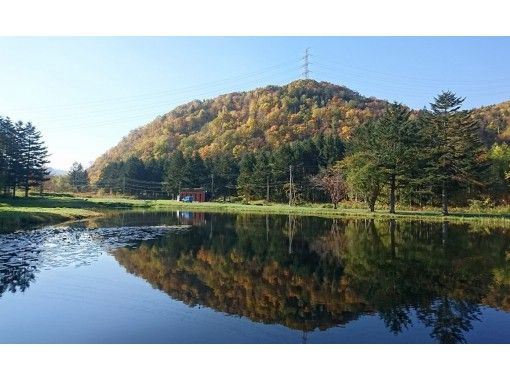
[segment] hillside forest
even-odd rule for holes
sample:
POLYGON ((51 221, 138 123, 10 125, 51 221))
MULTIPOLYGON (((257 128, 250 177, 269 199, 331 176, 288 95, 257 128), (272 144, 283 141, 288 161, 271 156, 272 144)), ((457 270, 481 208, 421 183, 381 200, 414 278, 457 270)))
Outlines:
POLYGON ((447 90, 432 98, 430 106, 421 110, 413 110, 404 105, 365 97, 347 88, 324 82, 301 80, 282 86, 271 86, 241 93, 231 93, 212 99, 187 103, 133 131, 118 144, 96 160, 92 167, 86 170, 77 163, 66 177, 52 177, 45 185, 46 191, 71 191, 134 196, 142 198, 174 198, 184 188, 204 188, 215 200, 283 202, 293 205, 314 202, 331 202, 334 207, 343 200, 363 202, 370 211, 383 207, 392 213, 400 205, 419 207, 440 207, 445 216, 451 206, 479 205, 485 207, 508 203, 510 179, 510 150, 507 144, 510 120, 510 102, 469 110, 464 109, 464 98, 447 90))

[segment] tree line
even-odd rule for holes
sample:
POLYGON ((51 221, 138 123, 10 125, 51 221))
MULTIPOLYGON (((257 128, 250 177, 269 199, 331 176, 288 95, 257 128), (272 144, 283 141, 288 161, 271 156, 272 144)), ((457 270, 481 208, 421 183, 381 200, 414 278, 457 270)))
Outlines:
POLYGON ((488 151, 482 141, 477 121, 469 111, 460 111, 464 99, 449 91, 442 93, 435 98, 429 110, 425 109, 415 114, 408 108, 397 102, 389 105, 382 117, 364 124, 355 131, 348 145, 348 152, 345 158, 337 164, 338 175, 343 175, 350 191, 366 202, 370 211, 374 211, 376 202, 382 193, 386 193, 389 212, 394 214, 397 200, 414 205, 440 204, 443 215, 447 215, 450 203, 462 204, 472 199, 486 195, 495 195, 493 185, 499 179, 491 174, 488 151))
POLYGON ((339 137, 321 134, 312 138, 286 144, 274 151, 264 150, 254 153, 246 153, 239 159, 227 153, 203 160, 199 154, 187 155, 178 150, 174 151, 168 159, 144 161, 136 157, 131 157, 127 160, 110 162, 103 168, 96 186, 107 193, 118 193, 139 196, 160 196, 174 198, 183 188, 204 188, 212 198, 226 199, 232 197, 242 197, 246 200, 263 199, 270 201, 286 201, 289 196, 289 171, 293 169, 292 197, 295 202, 327 200, 326 195, 322 190, 312 190, 311 177, 318 173, 322 167, 328 167, 343 157, 344 145, 339 137))
POLYGON ((48 155, 48 151, 43 141, 40 133, 31 122, 25 123, 21 121, 14 122, 9 118, 0 117, 0 185, 3 190, 4 195, 16 196, 16 190, 19 188, 23 189, 25 197, 28 197, 30 188, 37 187, 42 193, 42 185, 48 178, 49 172, 46 167, 48 155))
POLYGON ((395 213, 397 204, 422 207, 427 206, 440 206, 444 215, 448 214, 450 205, 474 205, 489 206, 507 202, 510 176, 510 148, 504 143, 488 144, 483 138, 483 130, 475 113, 461 109, 464 99, 448 91, 438 95, 428 109, 414 111, 399 103, 388 104, 383 113, 364 122, 347 137, 342 138, 330 131, 321 132, 313 137, 283 144, 272 150, 268 148, 237 155, 227 152, 203 158, 197 153, 186 153, 176 149, 167 158, 146 160, 133 156, 123 161, 109 162, 102 170, 94 188, 110 193, 159 198, 175 198, 183 188, 204 188, 213 199, 262 200, 269 202, 288 202, 292 204, 331 201, 335 208, 341 200, 364 201, 370 211, 375 211, 377 205, 387 205, 389 213, 395 213))

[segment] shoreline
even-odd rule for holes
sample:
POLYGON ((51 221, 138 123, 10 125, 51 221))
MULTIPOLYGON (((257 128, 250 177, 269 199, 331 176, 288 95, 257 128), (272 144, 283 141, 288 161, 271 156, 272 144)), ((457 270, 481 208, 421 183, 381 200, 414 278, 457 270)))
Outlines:
POLYGON ((264 204, 260 202, 254 202, 250 204, 220 202, 184 203, 173 200, 144 200, 125 198, 61 197, 30 197, 32 198, 0 199, 0 231, 4 231, 11 229, 25 229, 65 222, 105 216, 111 212, 134 211, 193 211, 202 212, 259 214, 310 216, 333 218, 349 217, 354 218, 412 220, 417 220, 437 222, 479 223, 502 226, 510 225, 510 212, 505 209, 495 209, 490 212, 478 212, 462 209, 453 209, 450 216, 442 216, 439 211, 401 210, 394 214, 381 210, 373 212, 359 208, 340 207, 336 209, 324 204, 290 206, 283 204, 264 204))

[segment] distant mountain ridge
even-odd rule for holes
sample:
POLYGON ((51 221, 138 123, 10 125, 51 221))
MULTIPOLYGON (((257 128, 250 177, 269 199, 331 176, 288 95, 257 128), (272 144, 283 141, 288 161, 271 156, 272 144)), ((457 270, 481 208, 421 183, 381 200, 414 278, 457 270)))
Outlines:
MULTIPOLYGON (((245 152, 263 149, 274 149, 286 143, 311 137, 321 133, 327 134, 331 133, 347 138, 355 128, 367 120, 382 114, 388 102, 372 97, 365 97, 346 87, 326 82, 319 82, 312 80, 298 80, 282 86, 268 86, 250 91, 225 94, 212 99, 192 101, 177 107, 171 111, 147 124, 132 131, 115 146, 99 157, 89 169, 89 174, 92 181, 98 180, 101 169, 109 162, 124 160, 133 155, 145 160, 167 158, 176 148, 186 154, 199 154, 204 158, 226 153, 239 157, 245 152)), ((475 109, 476 116, 480 118, 480 127, 486 139, 491 140, 510 138, 510 101, 496 105, 475 109)))
POLYGON ((56 176, 63 175, 67 174, 68 171, 67 170, 57 169, 59 168, 48 167, 49 174, 52 176, 56 176))

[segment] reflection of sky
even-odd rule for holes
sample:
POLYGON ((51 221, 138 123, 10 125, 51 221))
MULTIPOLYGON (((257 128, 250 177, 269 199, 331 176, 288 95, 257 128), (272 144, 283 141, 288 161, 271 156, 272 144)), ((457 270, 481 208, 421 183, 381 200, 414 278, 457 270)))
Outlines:
POLYGON ((102 254, 108 252, 112 249, 122 247, 135 247, 142 241, 151 240, 167 233, 172 230, 176 231, 185 228, 180 226, 146 226, 144 227, 130 227, 83 229, 64 227, 59 228, 53 227, 30 231, 26 231, 0 235, 0 272, 3 276, 10 270, 15 270, 22 267, 34 271, 41 269, 48 269, 66 266, 77 266, 88 265, 94 261, 102 254))
MULTIPOLYGON (((324 331, 314 330, 305 333, 279 317, 278 309, 268 307, 273 318, 261 319, 266 323, 258 323, 248 318, 251 314, 235 308, 235 299, 227 293, 244 292, 242 287, 236 288, 237 272, 225 262, 218 268, 232 274, 223 279, 220 286, 214 287, 206 279, 218 276, 216 272, 207 270, 207 265, 197 272, 189 272, 190 281, 182 281, 193 255, 178 256, 180 246, 186 253, 191 242, 209 241, 209 226, 200 227, 175 239, 172 234, 189 230, 187 226, 163 226, 162 219, 154 226, 137 226, 104 228, 54 227, 20 233, 0 235, 0 342, 161 342, 194 342, 339 343, 343 342, 376 343, 415 343, 438 342, 446 333, 460 342, 510 342, 510 313, 479 305, 468 297, 466 301, 442 292, 430 294, 422 307, 414 301, 414 292, 406 293, 406 286, 412 287, 420 283, 414 279, 398 282, 401 298, 376 292, 370 300, 380 302, 374 307, 360 309, 356 316, 340 326, 332 319, 324 331), (104 254, 126 246, 139 271, 121 264, 116 255, 104 254), (222 308, 200 297, 196 281, 225 301, 222 308), (173 272, 179 275, 174 283, 177 293, 160 291, 162 282, 170 278, 173 272), (392 329, 392 321, 402 321, 399 311, 404 311, 406 318, 400 329, 392 329), (188 295, 198 301, 191 307, 180 294, 188 295), (156 243, 139 248, 141 241, 158 239, 156 243), (174 258, 181 258, 183 266, 174 267, 174 258), (144 280, 143 273, 155 273, 144 280), (164 256, 159 255, 158 248, 163 248, 164 256)), ((250 233, 253 239, 259 239, 254 223, 260 224, 260 233, 266 225, 263 217, 252 218, 250 223, 242 217, 239 225, 228 224, 234 216, 217 216, 215 236, 224 238, 228 234, 250 233)), ((385 273, 379 273, 379 277, 405 280, 405 271, 399 274, 393 269, 415 267, 416 260, 407 261, 392 256, 385 273), (408 266, 400 267, 394 263, 399 260, 408 266)), ((231 244, 218 248, 229 254, 232 247, 250 249, 250 241, 236 235, 231 244)), ((293 265, 317 265, 302 251, 293 252, 293 265)), ((308 303, 320 310, 322 306, 334 313, 330 303, 317 298, 308 303)), ((361 281, 358 290, 374 281, 374 273, 367 271, 367 282, 361 281)), ((305 304, 301 310, 291 311, 284 315, 294 318, 294 314, 306 310, 307 297, 301 297, 305 304)), ((281 228, 271 228, 276 232, 272 237, 281 240, 281 228)), ((292 293, 276 292, 277 297, 294 297, 292 293)), ((314 281, 299 284, 304 290, 314 285, 314 281)), ((260 287, 264 285, 255 274, 253 283, 260 287)), ((244 262, 236 269, 240 272, 251 262, 244 262)), ((380 225, 379 237, 384 235, 386 225, 380 225)), ((297 237, 305 235, 305 227, 301 226, 297 237)), ((286 281, 286 276, 276 275, 280 281, 286 281)), ((246 298, 255 302, 254 292, 246 298)), ((376 268, 381 265, 375 260, 371 267, 376 268)), ((332 296, 332 303, 343 301, 332 296)), ((267 286, 269 292, 280 288, 267 286)), ((346 231, 335 231, 343 237, 346 231)), ((281 248, 286 256, 286 243, 281 248)), ((367 262, 354 260, 354 265, 367 262)), ((319 250, 332 248, 315 246, 319 250)), ((474 275, 478 271, 470 266, 474 275)), ((384 258, 384 251, 377 252, 384 258)), ((124 222, 135 223, 128 218, 124 222)), ((450 239, 455 231, 452 227, 450 239)))

